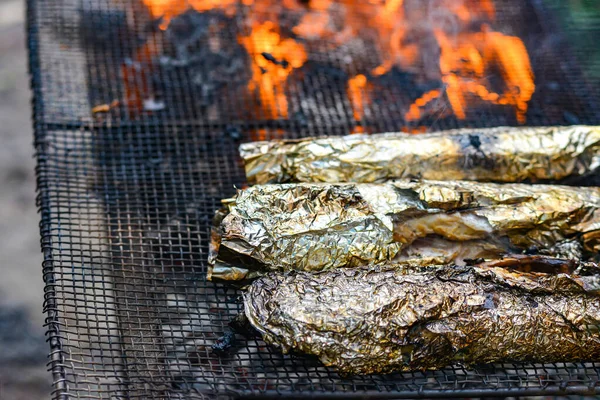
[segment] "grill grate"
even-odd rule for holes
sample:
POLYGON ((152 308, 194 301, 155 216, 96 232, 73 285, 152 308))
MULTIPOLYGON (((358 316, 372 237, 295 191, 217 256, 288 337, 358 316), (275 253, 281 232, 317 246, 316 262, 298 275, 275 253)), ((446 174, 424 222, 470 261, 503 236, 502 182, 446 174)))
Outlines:
MULTIPOLYGON (((364 55, 370 48, 358 45, 330 53, 317 48, 310 53, 310 65, 288 84, 289 118, 275 118, 257 109, 254 100, 234 81, 224 81, 217 92, 206 94, 195 69, 219 68, 219 63, 185 68, 155 64, 155 58, 133 62, 140 47, 149 43, 171 57, 179 50, 158 36, 143 4, 118 0, 28 1, 28 23, 39 197, 48 337, 51 349, 49 365, 54 377, 53 399, 80 398, 100 399, 195 398, 222 396, 260 397, 277 395, 399 398, 413 397, 596 393, 600 375, 599 363, 495 364, 468 370, 457 365, 438 371, 344 378, 307 356, 282 355, 258 340, 239 339, 231 352, 216 356, 210 347, 227 329, 227 324, 241 309, 238 289, 205 281, 209 226, 215 208, 246 182, 236 149, 241 141, 263 138, 345 134, 358 126, 368 132, 424 127, 431 130, 468 126, 516 125, 514 112, 482 106, 462 120, 438 113, 409 123, 403 117, 407 105, 428 88, 414 84, 410 75, 398 72, 378 82, 377 98, 365 107, 364 115, 357 122, 345 91, 348 74, 372 67, 364 55), (92 108, 127 96, 129 78, 136 88, 149 87, 165 109, 151 112, 115 105, 108 113, 92 114, 92 108)), ((587 84, 573 54, 552 23, 551 15, 534 0, 530 2, 496 0, 499 30, 522 37, 530 52, 537 88, 527 114, 527 124, 600 123, 599 90, 587 84)), ((199 35, 188 51, 199 51, 216 37, 229 42, 243 29, 241 16, 227 17, 213 37, 199 35)), ((193 25, 205 16, 189 14, 193 25)))

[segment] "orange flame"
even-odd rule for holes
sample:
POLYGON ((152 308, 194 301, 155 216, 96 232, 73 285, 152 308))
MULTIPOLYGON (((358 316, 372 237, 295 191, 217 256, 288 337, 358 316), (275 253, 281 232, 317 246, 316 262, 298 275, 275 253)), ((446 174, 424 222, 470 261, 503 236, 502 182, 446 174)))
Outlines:
POLYGON ((532 96, 535 90, 534 78, 527 51, 523 43, 519 38, 511 36, 506 36, 498 32, 486 32, 484 35, 486 46, 483 52, 484 59, 490 62, 495 62, 498 66, 504 79, 507 89, 505 94, 497 101, 500 105, 504 99, 507 104, 515 106, 517 119, 521 123, 525 122, 528 103, 532 96))
MULTIPOLYGON (((475 96, 484 101, 500 105, 512 105, 516 110, 516 117, 519 123, 524 123, 529 101, 535 90, 534 79, 527 51, 521 40, 517 37, 507 36, 497 32, 484 32, 459 35, 456 40, 450 40, 442 30, 436 30, 435 35, 441 48, 440 61, 440 69, 445 87, 445 92, 449 103, 456 117, 460 119, 465 119, 470 98, 475 96), (497 67, 503 76, 506 86, 503 94, 491 91, 482 83, 485 79, 486 71, 490 67, 497 67)), ((421 117, 420 109, 443 93, 439 91, 432 91, 427 93, 413 103, 404 117, 408 120, 415 120, 421 117)))
POLYGON ((312 0, 310 3, 310 10, 303 15, 298 25, 297 25, 292 29, 295 34, 308 39, 319 39, 328 36, 331 32, 328 26, 331 21, 329 11, 332 1, 330 0, 312 0))
POLYGON ((234 13, 237 0, 143 0, 143 2, 148 8, 153 18, 162 18, 160 28, 164 30, 168 27, 171 19, 176 16, 183 13, 189 9, 194 9, 199 12, 214 9, 221 9, 226 11, 226 14, 230 15, 234 13))
POLYGON ((387 0, 379 9, 371 23, 372 25, 377 27, 379 36, 382 42, 384 57, 383 63, 371 72, 375 75, 383 75, 395 65, 405 68, 415 63, 419 50, 417 45, 405 43, 405 37, 407 33, 407 24, 403 23, 405 18, 404 9, 404 0, 387 0))
POLYGON ((303 46, 292 39, 282 39, 277 27, 271 20, 253 27, 249 36, 239 37, 240 42, 252 57, 252 78, 248 85, 248 89, 253 93, 257 92, 266 118, 286 118, 288 114, 288 105, 286 96, 284 92, 284 84, 288 76, 293 69, 301 67, 307 59, 307 55, 303 46))
MULTIPOLYGON (((380 46, 381 61, 369 72, 375 76, 386 74, 394 67, 417 74, 422 79, 441 79, 444 88, 429 91, 413 102, 405 114, 406 121, 421 119, 426 114, 427 106, 436 100, 447 104, 457 118, 465 119, 470 108, 483 102, 514 108, 517 121, 524 124, 529 101, 535 91, 534 78, 526 48, 519 38, 492 31, 487 24, 494 21, 496 13, 493 0, 436 0, 425 5, 419 0, 311 0, 303 5, 297 0, 143 0, 154 18, 162 18, 161 28, 165 29, 173 17, 190 9, 205 11, 217 8, 230 16, 243 9, 244 20, 250 27, 250 34, 238 37, 239 42, 246 48, 252 60, 252 77, 247 89, 259 99, 261 113, 267 118, 286 118, 288 114, 288 102, 285 92, 285 83, 291 72, 305 63, 308 57, 305 45, 297 40, 312 41, 333 46, 340 46, 357 37, 373 37, 380 46), (289 21, 298 21, 292 26, 280 27, 278 19, 281 11, 290 11, 294 16, 289 21), (492 88, 487 76, 500 73, 505 86, 492 88), (434 51, 428 51, 429 43, 433 43, 434 51), (284 37, 283 32, 291 32, 284 37)), ((366 106, 371 102, 371 89, 367 71, 358 71, 347 83, 347 96, 352 106, 355 120, 362 120, 366 106)))
POLYGON ((367 80, 366 76, 362 74, 359 74, 348 80, 347 94, 350 101, 352 105, 354 117, 355 120, 360 120, 364 114, 364 105, 368 102, 369 98, 367 87, 367 80))
POLYGON ((189 8, 188 4, 186 0, 143 0, 143 2, 148 8, 153 18, 162 18, 161 29, 166 29, 172 17, 180 14, 184 12, 189 8))

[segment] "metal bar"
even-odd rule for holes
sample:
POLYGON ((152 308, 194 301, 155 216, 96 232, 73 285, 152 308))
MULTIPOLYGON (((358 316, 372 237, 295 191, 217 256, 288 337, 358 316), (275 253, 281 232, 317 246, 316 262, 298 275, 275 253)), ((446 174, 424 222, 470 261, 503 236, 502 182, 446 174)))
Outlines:
POLYGON ((477 389, 460 390, 462 389, 449 390, 395 391, 383 392, 375 391, 353 392, 333 392, 323 393, 308 392, 298 393, 270 390, 258 393, 248 391, 236 392, 237 398, 250 399, 272 399, 276 398, 295 399, 330 399, 334 398, 345 399, 384 399, 417 398, 452 398, 475 397, 496 397, 519 396, 549 396, 558 395, 562 396, 573 395, 596 395, 600 393, 600 389, 596 386, 592 387, 584 386, 567 386, 563 388, 559 387, 549 387, 542 389, 535 388, 477 389))
MULTIPOLYGON (((291 120, 258 120, 246 121, 210 122, 194 120, 175 120, 171 121, 167 120, 153 121, 132 121, 116 123, 88 120, 80 121, 50 122, 40 122, 48 130, 78 130, 82 129, 87 130, 123 130, 144 128, 149 129, 160 127, 189 128, 216 129, 226 129, 230 128, 249 129, 260 129, 264 128, 277 129, 307 129, 311 127, 307 124, 299 124, 295 121, 291 120)), ((366 124, 353 123, 348 124, 340 124, 332 125, 332 128, 352 128, 358 126, 363 126, 366 124)), ((367 126, 376 126, 375 122, 367 123, 367 126)))

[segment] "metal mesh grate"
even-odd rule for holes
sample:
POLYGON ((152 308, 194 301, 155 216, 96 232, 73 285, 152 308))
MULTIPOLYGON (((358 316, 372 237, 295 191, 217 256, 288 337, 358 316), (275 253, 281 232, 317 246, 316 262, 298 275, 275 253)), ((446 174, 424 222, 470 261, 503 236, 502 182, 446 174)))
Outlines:
MULTIPOLYGON (((142 3, 117 0, 28 1, 29 41, 40 210, 48 336, 55 399, 190 398, 292 394, 298 396, 413 397, 497 395, 595 393, 600 379, 600 364, 594 363, 536 365, 530 364, 498 364, 469 370, 456 366, 439 371, 345 378, 307 357, 281 354, 258 341, 240 338, 231 353, 215 355, 210 346, 226 331, 228 323, 241 309, 238 289, 205 281, 210 219, 221 200, 246 183, 236 149, 241 141, 263 138, 345 134, 358 126, 369 132, 424 127, 431 130, 463 126, 492 126, 516 123, 513 111, 481 106, 462 120, 437 112, 417 121, 404 121, 406 107, 429 87, 415 83, 410 74, 398 72, 376 82, 376 95, 357 121, 345 91, 348 76, 374 66, 365 53, 380 51, 360 43, 333 52, 317 48, 310 50, 308 66, 290 79, 285 89, 289 105, 288 117, 274 117, 257 109, 256 102, 244 89, 248 65, 241 66, 239 79, 226 79, 215 88, 205 86, 216 78, 208 73, 223 67, 223 59, 209 55, 181 67, 175 61, 206 48, 215 37, 234 47, 235 37, 243 30, 242 17, 190 14, 175 23, 183 24, 182 33, 212 17, 220 29, 192 34, 184 50, 162 37, 142 3), (127 97, 132 87, 144 90, 162 102, 161 110, 133 109, 116 103, 107 113, 93 114, 93 107, 127 97), (135 59, 144 45, 159 51, 149 58, 135 59)), ((587 84, 573 54, 538 1, 497 1, 499 31, 522 37, 530 52, 537 87, 527 115, 527 124, 600 123, 597 88, 587 84)))

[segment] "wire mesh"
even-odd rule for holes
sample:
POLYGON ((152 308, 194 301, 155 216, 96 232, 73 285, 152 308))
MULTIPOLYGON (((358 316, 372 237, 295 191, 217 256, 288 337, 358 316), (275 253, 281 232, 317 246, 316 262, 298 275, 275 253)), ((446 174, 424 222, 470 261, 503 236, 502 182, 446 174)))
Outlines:
MULTIPOLYGON (((364 41, 333 51, 323 44, 313 44, 307 68, 291 78, 285 88, 289 109, 286 117, 263 111, 246 89, 249 59, 243 55, 232 79, 222 79, 216 88, 209 85, 226 60, 203 52, 215 40, 222 40, 225 54, 240 52, 235 37, 244 31, 243 15, 228 16, 212 13, 188 13, 177 22, 184 38, 174 39, 159 29, 141 2, 114 0, 62 0, 40 2, 28 0, 28 22, 39 196, 48 338, 51 351, 48 365, 54 377, 53 398, 120 399, 294 396, 303 397, 416 397, 596 393, 600 375, 599 363, 499 364, 467 369, 458 365, 436 371, 345 378, 309 357, 281 354, 258 340, 239 337, 232 351, 219 355, 210 348, 227 330, 229 321, 241 311, 240 291, 227 285, 206 281, 206 263, 211 219, 220 202, 246 183, 236 147, 243 141, 265 138, 345 134, 358 127, 368 132, 424 127, 430 130, 467 126, 516 125, 513 111, 481 106, 461 121, 452 115, 431 114, 418 121, 406 121, 404 115, 407 105, 429 88, 400 71, 378 81, 374 100, 364 103, 364 114, 357 119, 346 92, 347 77, 372 67, 379 49, 364 41), (121 100, 132 96, 149 96, 154 103, 142 107, 124 106, 121 100), (193 28, 209 19, 219 28, 197 32, 193 28), (197 52, 201 59, 188 60, 197 52), (101 104, 101 114, 93 109, 101 104)), ((571 50, 539 2, 497 0, 497 24, 504 33, 521 36, 529 50, 536 79, 536 91, 527 112, 527 124, 600 123, 597 90, 586 81, 571 50)))

